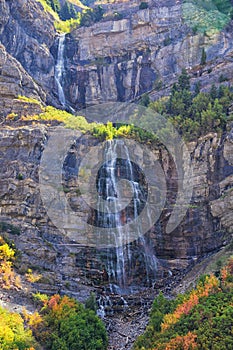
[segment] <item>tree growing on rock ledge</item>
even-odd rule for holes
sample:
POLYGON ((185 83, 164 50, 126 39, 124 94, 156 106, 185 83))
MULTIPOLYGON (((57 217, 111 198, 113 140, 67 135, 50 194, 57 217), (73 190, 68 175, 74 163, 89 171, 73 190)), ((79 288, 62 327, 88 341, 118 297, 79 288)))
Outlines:
POLYGON ((139 6, 140 11, 141 10, 149 8, 148 7, 148 3, 146 2, 141 2, 139 6))

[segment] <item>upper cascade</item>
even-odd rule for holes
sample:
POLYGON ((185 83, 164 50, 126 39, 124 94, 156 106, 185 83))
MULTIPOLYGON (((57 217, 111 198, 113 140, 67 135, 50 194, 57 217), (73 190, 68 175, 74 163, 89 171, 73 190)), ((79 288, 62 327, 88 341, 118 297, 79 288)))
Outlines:
MULTIPOLYGON (((170 0, 162 1, 117 1, 106 4, 98 1, 104 12, 103 18, 98 23, 85 23, 77 28, 73 27, 70 33, 65 34, 59 34, 59 45, 57 40, 58 34, 54 25, 54 19, 43 7, 39 1, 31 0, 26 2, 22 0, 11 2, 4 0, 0 4, 0 41, 5 47, 7 52, 20 62, 25 70, 42 88, 46 94, 46 103, 76 111, 91 105, 117 101, 120 102, 138 100, 144 93, 149 93, 152 100, 166 94, 181 72, 183 67, 187 69, 192 78, 192 88, 198 83, 202 89, 207 89, 223 75, 228 77, 229 82, 232 78, 233 65, 230 59, 233 48, 232 31, 229 12, 232 6, 228 0, 224 2, 227 6, 220 6, 218 2, 213 0, 209 2, 211 6, 205 6, 199 2, 170 0), (201 60, 205 52, 205 63, 201 60)), ((29 95, 28 90, 24 88, 25 96, 29 95)))
POLYGON ((66 103, 65 95, 64 93, 63 86, 63 82, 64 62, 64 48, 65 38, 65 34, 63 34, 59 36, 58 41, 58 49, 57 60, 55 68, 55 79, 57 86, 58 90, 58 94, 59 100, 62 106, 65 107, 66 103))

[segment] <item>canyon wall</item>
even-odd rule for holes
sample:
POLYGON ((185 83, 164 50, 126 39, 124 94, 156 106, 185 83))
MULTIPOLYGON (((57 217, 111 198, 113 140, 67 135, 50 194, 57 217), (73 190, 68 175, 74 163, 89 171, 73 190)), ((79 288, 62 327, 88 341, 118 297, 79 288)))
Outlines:
MULTIPOLYGON (((36 288, 43 292, 51 292, 63 291, 84 300, 91 289, 101 290, 111 282, 106 272, 107 256, 106 251, 84 246, 76 240, 66 236, 65 231, 59 231, 52 223, 41 200, 38 173, 41 157, 53 129, 42 125, 16 127, 2 127, 0 133, 0 151, 1 157, 0 182, 1 222, 7 222, 19 227, 22 234, 18 236, 7 233, 22 253, 20 267, 22 274, 29 268, 42 273, 43 278, 36 288)), ((152 150, 159 160, 164 172, 168 190, 167 195, 168 200, 159 219, 145 236, 156 258, 157 266, 151 279, 155 288, 160 287, 180 276, 198 261, 206 256, 215 252, 228 243, 231 238, 233 223, 232 211, 233 207, 232 197, 233 163, 232 156, 233 146, 232 133, 230 132, 221 137, 211 134, 189 145, 193 166, 193 193, 191 202, 187 204, 187 213, 179 226, 170 233, 166 233, 166 226, 172 212, 177 191, 177 173, 173 162, 166 149, 154 147, 152 150)), ((83 201, 77 190, 78 182, 77 174, 80 161, 88 151, 98 143, 96 139, 85 136, 75 142, 68 154, 64 167, 64 179, 63 185, 64 192, 72 207, 81 218, 88 220, 91 214, 90 208, 83 201)), ((147 284, 144 261, 145 257, 142 252, 140 240, 130 243, 130 249, 132 257, 133 275, 129 285, 136 290, 147 284)), ((116 260, 113 250, 111 257, 114 265, 116 260)))
MULTIPOLYGON (((66 35, 64 55, 64 71, 62 75, 62 84, 65 95, 67 108, 71 107, 75 110, 91 105, 112 101, 126 101, 137 100, 142 94, 150 92, 151 98, 155 99, 165 94, 180 73, 183 67, 187 69, 192 79, 192 86, 200 80, 201 89, 209 88, 213 82, 217 83, 221 75, 227 77, 224 84, 232 82, 232 23, 228 24, 225 29, 209 33, 199 33, 190 28, 185 21, 182 1, 169 0, 162 3, 158 1, 148 1, 149 7, 143 10, 139 10, 140 1, 121 2, 105 5, 106 16, 102 21, 91 26, 75 29, 66 35), (200 66, 203 48, 206 53, 206 65, 200 66), (119 19, 113 19, 116 13, 120 14, 119 19)), ((54 27, 54 20, 49 13, 44 11, 40 3, 32 0, 9 1, 1 0, 0 5, 0 40, 9 54, 17 59, 33 80, 41 86, 46 94, 46 102, 59 107, 58 88, 54 78, 57 59, 58 45, 58 34, 54 27)), ((30 92, 25 89, 25 95, 30 96, 30 92)))

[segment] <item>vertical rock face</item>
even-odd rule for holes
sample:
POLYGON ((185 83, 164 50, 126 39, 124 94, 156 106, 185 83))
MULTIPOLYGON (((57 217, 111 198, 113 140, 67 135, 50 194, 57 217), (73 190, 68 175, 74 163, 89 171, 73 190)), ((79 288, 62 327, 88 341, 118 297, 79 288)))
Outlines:
MULTIPOLYGON (((179 1, 149 1, 150 8, 138 11, 139 1, 132 1, 132 5, 120 3, 124 19, 108 20, 117 7, 110 5, 107 20, 88 27, 76 29, 64 38, 64 51, 60 58, 63 65, 57 64, 58 42, 52 19, 37 1, 29 0, 8 1, 0 0, 0 99, 1 117, 13 112, 21 115, 40 112, 40 106, 20 101, 17 95, 26 95, 42 102, 69 105, 76 110, 85 106, 111 101, 134 100, 144 93, 156 89, 157 83, 170 84, 183 67, 189 68, 196 67, 192 73, 206 86, 216 80, 216 70, 211 73, 199 71, 203 46, 207 54, 207 60, 216 61, 217 70, 231 76, 233 71, 232 56, 232 27, 211 37, 193 33, 183 21, 182 7, 179 1), (55 65, 61 69, 57 77, 59 83, 55 84, 55 65), (65 97, 58 93, 59 84, 65 97)), ((12 222, 21 227, 21 236, 15 239, 17 247, 23 252, 23 260, 26 266, 36 266, 47 270, 47 279, 59 290, 68 282, 73 293, 77 292, 80 298, 86 286, 114 283, 114 272, 111 277, 109 270, 116 269, 119 262, 116 251, 101 251, 78 244, 55 227, 48 216, 42 202, 39 189, 38 172, 41 157, 51 130, 41 127, 26 127, 18 128, 3 127, 0 132, 0 153, 1 157, 0 180, 1 220, 12 222), (110 258, 113 262, 109 269, 110 258)), ((174 163, 165 148, 154 148, 153 152, 158 158, 165 175, 167 190, 167 201, 160 218, 145 236, 145 241, 156 258, 156 272, 150 270, 149 283, 165 279, 169 276, 180 273, 191 266, 196 259, 202 258, 220 248, 229 241, 233 226, 232 208, 233 153, 232 132, 220 138, 214 133, 189 146, 194 168, 193 180, 194 189, 191 203, 187 203, 187 214, 179 226, 172 233, 166 233, 166 227, 176 202, 177 190, 177 173, 174 163)), ((61 186, 70 205, 81 217, 95 221, 92 210, 82 201, 77 189, 78 183, 77 175, 80 162, 86 151, 96 144, 96 140, 84 138, 75 143, 64 164, 64 182, 61 186)), ((133 271, 129 285, 137 288, 148 283, 146 265, 142 263, 146 253, 142 248, 143 242, 138 239, 125 248, 128 252, 124 264, 130 263, 133 271)), ((141 161, 150 167, 146 158, 141 161)))
MULTIPOLYGON (((108 265, 111 258, 113 267, 118 261, 113 251, 103 251, 89 247, 84 247, 58 230, 51 222, 41 200, 38 179, 38 170, 41 156, 51 130, 37 126, 18 129, 1 128, 0 137, 0 152, 1 158, 0 181, 1 221, 10 222, 21 228, 21 235, 14 238, 16 245, 22 252, 22 265, 45 269, 46 281, 52 285, 40 285, 41 291, 47 288, 64 289, 69 282, 70 291, 82 299, 88 286, 95 286, 106 285, 110 282, 114 283, 114 279, 108 276, 108 265)), ((171 214, 176 200, 177 188, 177 173, 172 160, 165 149, 156 148, 152 150, 159 159, 164 172, 167 186, 167 201, 160 218, 145 236, 145 241, 150 242, 149 246, 156 258, 156 267, 154 276, 150 276, 151 280, 159 284, 167 279, 182 273, 197 260, 219 249, 229 241, 231 237, 233 224, 232 181, 233 171, 232 154, 233 146, 231 133, 221 138, 214 134, 200 140, 195 144, 189 144, 193 162, 193 180, 194 188, 191 202, 187 204, 187 213, 180 225, 172 233, 166 233, 166 226, 171 214)), ((85 204, 77 190, 78 182, 77 174, 80 162, 88 150, 96 144, 96 140, 84 138, 76 141, 68 153, 64 166, 64 179, 63 186, 65 195, 72 209, 82 218, 86 220, 91 216, 90 208, 85 204)), ((132 274, 129 284, 136 289, 147 284, 142 246, 142 241, 138 240, 130 243, 132 274)), ((144 162, 149 166, 147 158, 144 162)))
POLYGON ((67 97, 72 105, 75 107, 108 101, 121 101, 132 100, 144 93, 153 89, 154 83, 162 76, 175 73, 179 71, 181 67, 180 63, 174 61, 174 64, 168 61, 172 59, 177 61, 179 58, 172 57, 169 51, 161 53, 165 45, 173 41, 173 47, 169 49, 173 51, 178 41, 183 40, 188 33, 187 28, 181 24, 182 15, 181 11, 181 7, 174 2, 170 2, 169 7, 153 7, 150 9, 133 12, 128 18, 115 21, 113 20, 96 24, 88 28, 81 28, 74 31, 67 37, 66 51, 67 63, 65 86, 67 97), (159 52, 162 57, 158 58, 159 52))
POLYGON ((7 52, 17 60, 18 60, 27 72, 31 76, 44 87, 45 90, 53 90, 54 84, 54 59, 50 51, 52 45, 56 34, 52 19, 48 13, 44 11, 40 3, 32 0, 27 1, 23 0, 15 1, 8 1, 2 0, 0 3, 0 41, 5 47, 7 52))
MULTIPOLYGON (((78 28, 66 35, 64 55, 64 71, 62 75, 62 84, 67 104, 76 110, 86 106, 111 101, 128 101, 136 99, 146 92, 152 92, 163 87, 169 87, 176 79, 182 68, 186 67, 193 78, 200 79, 204 89, 216 75, 215 66, 219 65, 218 75, 225 74, 231 78, 233 69, 231 59, 232 47, 232 28, 230 24, 225 30, 209 35, 195 33, 185 22, 183 14, 183 2, 174 0, 160 1, 148 1, 149 7, 143 10, 139 9, 140 1, 120 1, 113 4, 105 4, 106 14, 104 20, 89 27, 78 28), (205 71, 200 65, 203 47, 206 52, 209 65, 205 71), (113 18, 119 12, 118 20, 113 18)), ((5 47, 7 52, 20 62, 24 68, 46 91, 48 103, 61 106, 59 102, 58 86, 55 81, 55 67, 57 62, 58 46, 58 37, 53 24, 54 20, 36 0, 2 1, 0 3, 1 8, 0 17, 0 40, 5 47)), ((152 94, 153 99, 157 97, 156 93, 152 94)))
POLYGON ((38 86, 31 77, 24 69, 19 62, 7 53, 4 46, 0 44, 0 119, 2 122, 3 117, 11 113, 14 113, 18 115, 33 115, 41 112, 41 108, 39 104, 29 103, 18 99, 18 95, 26 95, 32 98, 36 99, 42 103, 45 101, 45 94, 41 87, 38 86))
POLYGON ((89 105, 101 103, 108 101, 122 101, 133 100, 144 93, 155 89, 159 83, 165 86, 170 84, 184 67, 188 69, 195 67, 200 67, 202 49, 205 48, 208 60, 214 61, 232 51, 231 31, 230 26, 226 32, 219 32, 210 37, 200 34, 196 34, 184 23, 182 2, 168 1, 162 3, 156 2, 150 2, 149 8, 142 10, 132 6, 128 5, 128 12, 123 10, 125 18, 118 20, 107 20, 87 28, 80 28, 67 35, 65 55, 66 59, 66 72, 64 80, 65 93, 70 105, 75 109, 89 105))

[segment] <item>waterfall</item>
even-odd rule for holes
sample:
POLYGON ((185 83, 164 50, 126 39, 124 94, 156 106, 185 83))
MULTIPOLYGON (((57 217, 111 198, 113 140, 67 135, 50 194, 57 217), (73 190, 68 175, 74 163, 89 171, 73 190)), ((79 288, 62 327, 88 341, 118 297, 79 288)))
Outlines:
POLYGON ((64 48, 65 38, 65 34, 61 34, 59 37, 58 42, 58 47, 57 60, 55 68, 55 80, 57 85, 59 101, 63 107, 66 105, 66 101, 62 84, 62 81, 64 69, 64 48))
MULTIPOLYGON (((104 251, 105 259, 105 267, 109 281, 109 292, 119 294, 132 292, 131 287, 135 276, 138 272, 138 264, 143 270, 143 278, 147 286, 152 284, 154 280, 157 267, 157 260, 153 252, 152 243, 141 234, 142 228, 138 224, 137 229, 140 237, 136 243, 126 243, 130 241, 121 228, 128 222, 137 218, 145 204, 147 199, 147 193, 140 180, 140 176, 137 174, 138 170, 133 166, 129 155, 129 150, 122 139, 107 141, 104 152, 104 162, 98 173, 97 186, 99 197, 97 205, 97 211, 95 223, 97 227, 109 228, 109 242, 114 237, 115 242, 122 242, 114 248, 108 248, 104 251), (121 179, 127 180, 130 184, 132 196, 130 203, 125 209, 119 211, 118 204, 121 200, 122 193, 118 188, 118 181, 121 179)), ((149 218, 150 213, 147 212, 149 218)))
MULTIPOLYGON (((113 141, 109 141, 106 148, 105 153, 104 165, 101 170, 98 183, 98 190, 100 197, 103 196, 106 201, 103 205, 102 200, 98 205, 98 222, 102 224, 103 227, 109 227, 110 229, 109 235, 113 234, 115 236, 115 232, 111 231, 111 227, 117 227, 118 240, 119 238, 122 243, 124 236, 123 238, 121 227, 121 219, 120 214, 117 210, 117 205, 115 200, 119 195, 117 187, 116 169, 117 155, 117 149, 118 143, 113 141), (112 214, 112 205, 113 204, 114 211, 112 214)), ((125 277, 125 261, 123 249, 123 245, 121 245, 115 250, 116 256, 116 264, 114 264, 114 257, 111 251, 108 257, 107 264, 107 269, 108 275, 113 277, 113 278, 117 283, 120 287, 124 287, 126 282, 125 277)), ((117 236, 116 239, 117 242, 117 236)))

